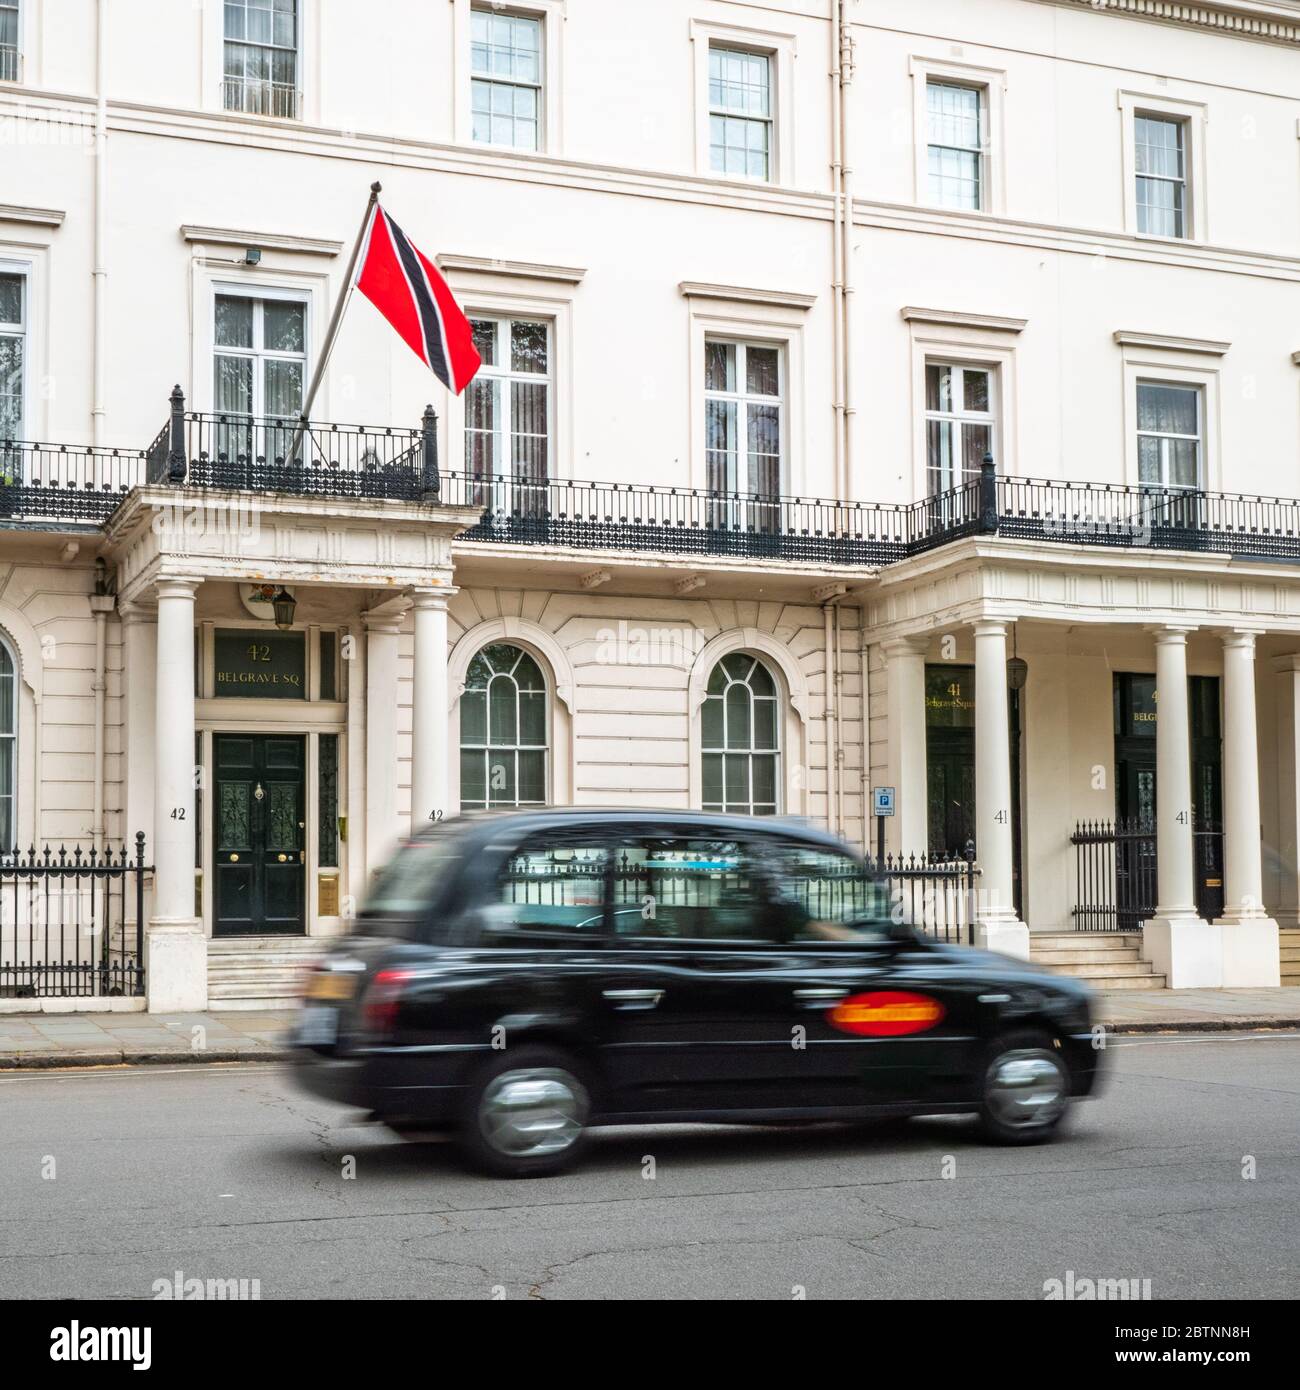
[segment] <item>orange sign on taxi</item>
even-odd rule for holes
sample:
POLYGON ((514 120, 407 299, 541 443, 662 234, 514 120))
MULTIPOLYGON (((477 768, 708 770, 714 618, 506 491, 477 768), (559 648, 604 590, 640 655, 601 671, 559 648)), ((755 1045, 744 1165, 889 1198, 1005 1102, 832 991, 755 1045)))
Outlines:
POLYGON ((944 1007, 938 1000, 919 994, 902 991, 880 991, 848 996, 828 1011, 827 1020, 840 1031, 867 1036, 898 1036, 924 1031, 938 1024, 945 1015, 944 1007))

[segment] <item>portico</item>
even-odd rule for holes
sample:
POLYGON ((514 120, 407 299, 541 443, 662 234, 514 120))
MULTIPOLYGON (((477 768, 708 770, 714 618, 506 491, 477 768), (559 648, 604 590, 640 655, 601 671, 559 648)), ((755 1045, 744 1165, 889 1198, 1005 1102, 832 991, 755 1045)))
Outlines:
POLYGON ((1094 930, 1103 896, 1112 931, 1140 931, 1140 954, 1172 988, 1278 984, 1278 914, 1296 900, 1286 842, 1295 796, 1296 667, 1290 653, 1300 649, 1300 596, 1287 573, 1253 573, 1225 557, 1202 557, 1178 567, 1154 554, 1091 554, 1081 548, 974 539, 944 557, 925 557, 881 572, 867 626, 881 637, 872 658, 875 719, 872 746, 890 751, 873 777, 898 788, 898 849, 951 852, 953 839, 971 834, 981 870, 976 939, 995 948, 1027 955, 1033 932, 1094 930), (1005 663, 1012 633, 1028 674, 1019 699, 1009 691, 1005 663), (1150 905, 1123 920, 1149 867, 1150 905), (968 780, 953 777, 951 748, 966 746, 968 780), (1277 674, 1272 682, 1256 670, 1261 645, 1277 674), (1017 824, 1018 804, 1033 805, 1033 814, 1017 824), (1280 846, 1266 866, 1264 846, 1280 846))
POLYGON ((152 710, 152 738, 133 738, 126 748, 127 821, 147 830, 155 866, 146 938, 147 1005, 152 1012, 206 1008, 208 938, 214 934, 329 933, 399 835, 444 813, 449 772, 446 670, 447 600, 453 595, 450 539, 479 515, 467 509, 382 501, 333 507, 323 500, 267 495, 250 519, 247 498, 204 492, 191 517, 172 493, 141 489, 117 515, 111 536, 133 661, 126 673, 128 702, 139 702, 141 735, 152 710), (399 763, 399 638, 414 609, 408 801, 402 796, 399 763), (275 621, 249 600, 272 588, 294 599, 291 622, 275 621), (244 524, 232 527, 229 512, 238 507, 244 524))

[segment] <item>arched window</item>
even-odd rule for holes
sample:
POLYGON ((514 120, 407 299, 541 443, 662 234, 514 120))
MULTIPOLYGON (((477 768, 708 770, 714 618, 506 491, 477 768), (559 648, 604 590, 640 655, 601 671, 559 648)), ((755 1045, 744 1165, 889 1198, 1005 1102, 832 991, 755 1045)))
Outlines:
POLYGON ((15 847, 17 830, 16 816, 18 689, 17 663, 8 645, 0 639, 0 852, 9 852, 15 847))
POLYGON ((702 707, 702 774, 703 810, 757 815, 776 814, 778 801, 779 703, 776 685, 770 673, 755 657, 739 651, 723 658, 711 673, 702 707))
POLYGON ((538 663, 522 647, 496 642, 478 652, 470 664, 460 702, 461 808, 467 810, 514 806, 542 806, 547 800, 548 711, 546 686, 538 663))

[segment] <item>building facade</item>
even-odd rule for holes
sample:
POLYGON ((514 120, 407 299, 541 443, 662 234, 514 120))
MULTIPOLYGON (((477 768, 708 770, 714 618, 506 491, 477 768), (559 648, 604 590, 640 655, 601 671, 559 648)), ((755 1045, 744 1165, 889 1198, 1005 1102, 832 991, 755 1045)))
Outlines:
MULTIPOLYGON (((689 807, 808 816, 871 849, 873 787, 894 788, 889 852, 978 858, 977 940, 1024 955, 1034 931, 1131 925, 1155 974, 1172 986, 1278 984, 1279 930, 1300 924, 1300 146, 1300 5, 1286 0, 915 0, 383 1, 365 16, 326 0, 8 0, 0 20, 0 849, 145 855, 140 893, 122 886, 116 950, 139 928, 149 1008, 201 1008, 223 950, 337 933, 399 835, 465 808, 556 803, 689 807), (461 398, 445 393, 366 302, 352 301, 305 430, 296 424, 372 181, 389 211, 440 266, 472 321, 484 368, 461 398)), ((0 1007, 35 1007, 21 971, 48 948, 18 908, 0 932, 0 1007)))

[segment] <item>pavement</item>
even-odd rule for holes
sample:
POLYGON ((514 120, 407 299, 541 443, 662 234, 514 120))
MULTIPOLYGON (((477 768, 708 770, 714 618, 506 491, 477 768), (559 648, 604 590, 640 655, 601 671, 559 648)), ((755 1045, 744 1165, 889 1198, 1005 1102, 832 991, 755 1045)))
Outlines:
MULTIPOLYGON (((987 1147, 963 1118, 923 1119, 905 1125, 673 1126, 600 1129, 574 1171, 548 1180, 504 1181, 466 1172, 450 1145, 406 1142, 358 1114, 298 1092, 281 1064, 129 1067, 0 1072, 0 1298, 146 1300, 185 1288, 185 1296, 360 1299, 1042 1299, 1088 1281, 1121 1281, 1118 1297, 1169 1299, 1294 1299, 1300 1290, 1300 1035, 1275 1033, 1116 1037, 1106 1043, 1107 1077, 1100 1097, 1075 1106, 1058 1142, 1023 1149, 987 1147)), ((1249 1325, 1248 1311, 1210 1320, 1249 1325)))
MULTIPOLYGON (((191 1062, 223 1062, 276 1059, 284 1055, 284 1039, 294 1017, 290 1010, 201 1012, 182 1014, 114 1013, 0 1014, 0 1070, 52 1067, 191 1062)), ((1097 1018, 1119 1034, 1300 1028, 1300 986, 1273 989, 1118 991, 1097 995, 1097 1018)))

